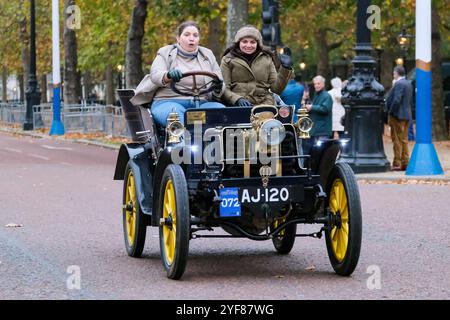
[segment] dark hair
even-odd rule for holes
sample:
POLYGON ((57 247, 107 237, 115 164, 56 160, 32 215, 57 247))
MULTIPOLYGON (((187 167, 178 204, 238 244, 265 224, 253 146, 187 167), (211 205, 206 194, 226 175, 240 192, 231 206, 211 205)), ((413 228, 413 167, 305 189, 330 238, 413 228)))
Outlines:
POLYGON ((394 72, 396 72, 399 76, 403 77, 401 76, 405 76, 405 68, 402 66, 397 66, 394 68, 394 72))
POLYGON ((181 36, 182 32, 183 34, 184 29, 191 26, 196 27, 200 34, 200 29, 198 24, 194 21, 189 20, 191 21, 186 21, 180 24, 177 28, 177 36, 181 36))

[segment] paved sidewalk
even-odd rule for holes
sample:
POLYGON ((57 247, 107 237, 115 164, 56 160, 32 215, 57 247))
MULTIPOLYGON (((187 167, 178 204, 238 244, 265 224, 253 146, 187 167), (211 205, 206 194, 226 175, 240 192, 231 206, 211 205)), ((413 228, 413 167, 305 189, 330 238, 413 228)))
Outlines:
MULTIPOLYGON (((441 184, 450 185, 450 141, 445 141, 441 142, 433 142, 438 154, 439 159, 444 171, 444 175, 432 176, 406 176, 404 172, 392 172, 364 174, 358 174, 356 175, 359 182, 363 183, 372 184, 380 183, 387 184, 441 184)), ((51 136, 35 131, 24 132, 21 128, 17 127, 7 126, 0 123, 0 132, 22 135, 31 136, 38 138, 44 138, 61 139, 78 143, 93 145, 110 149, 120 149, 120 143, 105 143, 105 138, 101 139, 71 139, 64 136, 51 136)), ((389 137, 384 135, 384 147, 387 158, 392 164, 393 156, 393 147, 389 137)), ((410 154, 414 147, 414 142, 409 142, 410 154)))
MULTIPOLYGON (((394 183, 424 183, 437 184, 445 182, 445 184, 450 184, 450 141, 444 141, 440 142, 433 142, 437 152, 442 167, 444 171, 444 175, 426 176, 406 176, 405 172, 401 171, 367 174, 358 174, 357 176, 358 180, 370 182, 371 181, 382 181, 394 183)), ((393 144, 388 136, 384 136, 384 148, 387 157, 391 164, 394 156, 393 153, 393 144)), ((415 142, 409 142, 409 152, 412 153, 415 142)))

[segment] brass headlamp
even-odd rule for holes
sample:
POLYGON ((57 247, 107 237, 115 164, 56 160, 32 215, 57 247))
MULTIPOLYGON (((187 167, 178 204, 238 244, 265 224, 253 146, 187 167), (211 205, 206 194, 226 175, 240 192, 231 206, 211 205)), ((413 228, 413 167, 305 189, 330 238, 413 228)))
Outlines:
POLYGON ((183 134, 185 129, 183 124, 181 123, 178 112, 172 111, 169 115, 167 119, 166 133, 167 133, 168 138, 167 143, 179 143, 181 142, 181 138, 183 134))
POLYGON ((262 140, 267 146, 273 146, 281 144, 285 138, 286 132, 283 124, 275 118, 278 116, 278 111, 277 107, 268 105, 261 105, 253 108, 251 112, 250 120, 253 128, 256 132, 258 139, 262 140), (256 112, 257 110, 262 108, 266 109, 271 108, 276 112, 268 111, 256 112))
POLYGON ((300 108, 297 113, 298 119, 298 120, 295 125, 298 131, 298 137, 301 139, 307 139, 311 138, 309 133, 311 130, 313 126, 313 121, 309 118, 307 110, 304 108, 300 108))

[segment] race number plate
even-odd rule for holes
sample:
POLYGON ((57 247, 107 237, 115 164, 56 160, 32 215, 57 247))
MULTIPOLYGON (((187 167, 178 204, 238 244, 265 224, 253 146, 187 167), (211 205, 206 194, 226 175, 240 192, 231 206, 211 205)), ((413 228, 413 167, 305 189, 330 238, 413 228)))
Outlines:
POLYGON ((220 190, 220 197, 221 201, 220 206, 220 217, 237 217, 241 216, 241 207, 239 199, 239 188, 224 188, 220 190))

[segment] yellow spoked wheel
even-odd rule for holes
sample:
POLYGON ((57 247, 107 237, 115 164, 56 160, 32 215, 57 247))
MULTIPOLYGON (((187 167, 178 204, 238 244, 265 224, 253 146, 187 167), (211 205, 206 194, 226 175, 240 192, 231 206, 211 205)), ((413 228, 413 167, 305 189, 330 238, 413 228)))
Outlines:
POLYGON ((125 245, 128 255, 134 257, 138 257, 142 254, 145 242, 146 230, 147 225, 146 220, 140 208, 136 190, 136 178, 130 165, 127 165, 124 182, 123 197, 123 226, 125 245))
POLYGON ((169 165, 166 169, 163 175, 160 187, 159 200, 159 208, 158 213, 160 217, 160 248, 163 265, 166 270, 168 278, 173 279, 180 279, 184 272, 187 262, 189 248, 190 232, 190 223, 189 202, 187 185, 183 170, 179 165, 169 165))
POLYGON ((127 185, 125 207, 126 205, 125 212, 126 216, 125 220, 126 228, 126 233, 128 238, 128 242, 131 247, 134 243, 136 216, 136 193, 134 175, 130 169, 127 181, 127 185))
POLYGON ((331 243, 333 251, 335 257, 338 262, 342 262, 344 259, 347 251, 349 238, 348 209, 347 197, 343 183, 340 179, 336 179, 333 184, 331 189, 330 198, 330 203, 329 205, 331 212, 334 216, 336 223, 332 228, 330 236, 331 238, 331 243))
POLYGON ((168 222, 162 226, 163 230, 163 236, 165 257, 168 263, 172 265, 174 257, 176 244, 176 213, 175 196, 173 184, 171 180, 169 180, 166 185, 164 194, 163 207, 163 219, 168 222))
POLYGON ((357 183, 353 172, 350 166, 345 163, 337 163, 332 170, 328 178, 327 187, 327 206, 331 215, 332 224, 326 232, 326 241, 329 258, 334 269, 337 274, 345 276, 352 274, 358 262, 360 253, 362 232, 362 218, 359 191, 357 183))
MULTIPOLYGON (((276 250, 280 254, 288 254, 292 249, 294 245, 297 226, 296 224, 291 224, 286 227, 279 232, 278 235, 273 237, 272 241, 276 250)), ((272 231, 279 227, 281 225, 286 222, 286 218, 282 219, 275 219, 272 225, 271 230, 272 231)))

